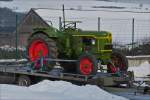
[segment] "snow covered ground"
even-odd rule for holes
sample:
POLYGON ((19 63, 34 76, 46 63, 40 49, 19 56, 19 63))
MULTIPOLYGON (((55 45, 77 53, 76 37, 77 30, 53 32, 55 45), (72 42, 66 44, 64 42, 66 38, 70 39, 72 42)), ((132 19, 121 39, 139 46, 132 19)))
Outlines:
POLYGON ((129 100, 123 97, 117 96, 109 93, 103 90, 96 86, 89 85, 83 86, 77 86, 72 84, 68 82, 60 81, 53 81, 45 80, 37 84, 33 85, 29 87, 22 87, 11 85, 1 84, 0 87, 0 100, 129 100))
POLYGON ((14 62, 24 62, 28 60, 26 59, 17 59, 19 60, 13 59, 0 59, 0 63, 4 63, 7 62, 5 63, 11 62, 9 63, 14 62))
POLYGON ((149 61, 148 63, 147 61, 143 63, 139 66, 135 66, 131 67, 130 66, 128 70, 131 71, 133 71, 136 79, 136 77, 147 77, 147 75, 150 75, 150 66, 149 61))
MULTIPOLYGON (((0 46, 1 51, 2 50, 11 51, 15 51, 16 49, 16 47, 15 47, 8 45, 2 45, 4 46, 0 46)), ((18 47, 17 49, 23 51, 27 50, 24 48, 26 47, 18 47)))
POLYGON ((10 2, 6 2, 2 1, 0 3, 0 7, 7 7, 12 9, 16 11, 23 12, 24 12, 28 11, 31 7, 34 8, 61 8, 62 4, 66 4, 64 5, 68 8, 81 9, 91 9, 91 8, 95 9, 99 9, 100 6, 102 7, 100 9, 103 9, 104 6, 111 7, 121 7, 125 8, 125 10, 143 11, 149 11, 150 4, 149 6, 148 2, 147 4, 143 4, 142 7, 138 6, 142 3, 137 4, 139 3, 126 3, 110 2, 105 1, 91 0, 14 0, 10 2))

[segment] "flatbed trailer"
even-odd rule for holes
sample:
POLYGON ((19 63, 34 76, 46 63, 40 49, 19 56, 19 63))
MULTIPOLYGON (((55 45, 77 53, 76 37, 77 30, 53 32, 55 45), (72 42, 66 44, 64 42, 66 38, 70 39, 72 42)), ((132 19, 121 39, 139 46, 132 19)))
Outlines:
POLYGON ((100 86, 100 87, 105 86, 113 86, 121 84, 129 84, 132 80, 131 76, 127 74, 125 75, 118 76, 113 73, 96 72, 98 73, 95 75, 84 75, 69 73, 65 73, 58 68, 55 68, 53 69, 49 72, 45 72, 33 70, 28 67, 28 64, 21 64, 17 62, 18 63, 8 64, 1 64, 0 67, 0 83, 6 83, 11 84, 15 83, 16 84, 28 86, 32 84, 34 84, 44 79, 55 80, 62 80, 71 82, 77 84, 90 84, 100 86))

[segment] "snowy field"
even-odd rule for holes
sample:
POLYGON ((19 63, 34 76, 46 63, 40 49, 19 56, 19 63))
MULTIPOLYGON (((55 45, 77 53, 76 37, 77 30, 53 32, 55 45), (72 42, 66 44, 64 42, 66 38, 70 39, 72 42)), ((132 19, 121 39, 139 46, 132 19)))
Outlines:
POLYGON ((138 6, 142 3, 127 3, 111 2, 104 1, 92 0, 14 0, 10 2, 6 2, 2 1, 0 3, 0 7, 7 7, 13 9, 14 11, 23 12, 29 11, 31 7, 34 8, 61 8, 62 4, 65 4, 66 7, 70 9, 70 8, 79 9, 91 9, 95 10, 93 9, 99 10, 99 6, 100 7, 101 7, 100 9, 103 10, 107 10, 102 8, 104 7, 102 6, 111 7, 121 7, 126 8, 122 10, 128 11, 126 10, 139 11, 149 11, 150 9, 148 9, 150 6, 150 4, 146 3, 148 4, 143 4, 142 7, 138 6))
POLYGON ((129 100, 123 97, 117 96, 109 93, 103 90, 96 86, 89 85, 83 86, 77 86, 72 84, 68 82, 60 81, 53 81, 45 80, 37 84, 33 85, 29 87, 21 87, 12 85, 8 85, 2 84, 0 86, 0 100, 129 100))

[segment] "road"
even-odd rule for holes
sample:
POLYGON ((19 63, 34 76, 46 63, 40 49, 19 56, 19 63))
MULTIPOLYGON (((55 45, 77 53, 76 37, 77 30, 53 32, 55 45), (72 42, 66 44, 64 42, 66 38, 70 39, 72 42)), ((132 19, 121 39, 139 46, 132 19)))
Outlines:
POLYGON ((137 93, 137 89, 133 88, 117 88, 111 87, 108 87, 104 88, 105 90, 113 94, 120 96, 122 96, 129 99, 130 100, 150 100, 150 94, 146 94, 140 93, 138 93, 144 91, 142 90, 138 90, 138 91, 137 93))

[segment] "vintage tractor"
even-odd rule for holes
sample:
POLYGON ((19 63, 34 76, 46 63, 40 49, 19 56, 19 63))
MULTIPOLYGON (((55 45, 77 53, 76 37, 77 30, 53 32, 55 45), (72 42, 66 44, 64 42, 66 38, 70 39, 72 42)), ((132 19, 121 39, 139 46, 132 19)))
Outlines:
MULTIPOLYGON (((110 32, 102 31, 98 32, 94 31, 83 31, 79 29, 76 28, 76 22, 71 21, 73 22, 69 22, 69 24, 60 30, 57 29, 53 27, 45 28, 39 28, 35 29, 33 33, 30 36, 28 40, 28 46, 27 48, 29 60, 32 62, 34 62, 40 58, 41 57, 55 59, 76 60, 75 62, 60 62, 60 65, 64 68, 65 72, 72 73, 76 73, 84 75, 92 75, 96 74, 98 69, 101 68, 101 65, 107 65, 107 71, 110 73, 114 73, 118 71, 124 71, 126 72, 128 67, 128 63, 126 57, 120 53, 118 52, 113 52, 112 41, 112 35, 110 32), (74 25, 74 27, 70 27, 70 26, 74 25)), ((44 61, 44 63, 49 70, 52 69, 55 63, 54 62, 50 62, 44 61)))

